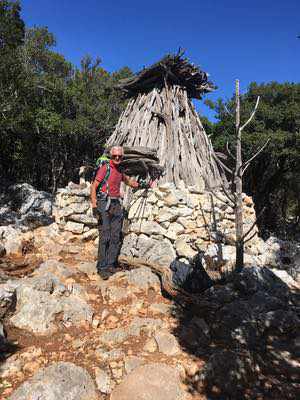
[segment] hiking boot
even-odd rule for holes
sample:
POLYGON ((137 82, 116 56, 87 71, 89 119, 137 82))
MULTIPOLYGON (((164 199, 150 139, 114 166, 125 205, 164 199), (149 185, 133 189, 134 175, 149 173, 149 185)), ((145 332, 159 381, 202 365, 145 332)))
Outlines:
POLYGON ((97 272, 98 272, 99 276, 104 280, 106 280, 110 278, 116 271, 115 272, 115 268, 111 267, 107 267, 103 268, 99 268, 97 272))

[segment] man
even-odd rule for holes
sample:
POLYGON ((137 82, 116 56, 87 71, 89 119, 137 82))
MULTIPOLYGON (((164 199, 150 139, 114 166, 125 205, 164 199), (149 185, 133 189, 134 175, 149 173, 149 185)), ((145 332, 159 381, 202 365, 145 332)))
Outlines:
POLYGON ((140 187, 137 181, 123 174, 119 170, 119 166, 123 158, 124 152, 122 147, 115 146, 110 149, 110 159, 109 164, 103 164, 99 169, 91 188, 91 199, 94 216, 98 217, 99 240, 97 270, 100 276, 105 280, 114 273, 116 266, 120 245, 121 232, 123 219, 123 209, 121 203, 120 187, 122 181, 126 184, 134 188, 140 187))

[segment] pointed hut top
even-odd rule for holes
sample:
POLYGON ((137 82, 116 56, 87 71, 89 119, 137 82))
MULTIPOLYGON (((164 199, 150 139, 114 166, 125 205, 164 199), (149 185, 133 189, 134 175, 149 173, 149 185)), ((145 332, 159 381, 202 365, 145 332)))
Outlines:
POLYGON ((158 62, 149 67, 144 69, 132 77, 121 80, 118 87, 127 94, 128 97, 133 97, 139 93, 143 92, 147 92, 151 90, 155 87, 162 87, 167 82, 173 85, 178 85, 186 88, 188 96, 191 98, 201 99, 203 94, 214 90, 214 86, 212 82, 208 81, 208 74, 200 69, 200 68, 189 62, 187 58, 183 58, 183 52, 180 52, 175 55, 167 55, 158 62))

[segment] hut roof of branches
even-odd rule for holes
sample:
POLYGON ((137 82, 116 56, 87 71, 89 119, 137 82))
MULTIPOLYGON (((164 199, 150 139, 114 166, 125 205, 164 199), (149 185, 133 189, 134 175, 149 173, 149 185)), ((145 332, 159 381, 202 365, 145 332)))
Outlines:
POLYGON ((208 80, 208 74, 200 69, 200 68, 189 62, 187 58, 183 58, 183 52, 176 55, 167 55, 161 59, 161 60, 149 67, 144 69, 132 77, 121 80, 118 86, 129 97, 133 97, 139 93, 151 91, 154 87, 158 88, 163 86, 167 82, 173 85, 178 85, 185 88, 189 97, 192 98, 201 99, 202 95, 215 89, 213 83, 208 80))

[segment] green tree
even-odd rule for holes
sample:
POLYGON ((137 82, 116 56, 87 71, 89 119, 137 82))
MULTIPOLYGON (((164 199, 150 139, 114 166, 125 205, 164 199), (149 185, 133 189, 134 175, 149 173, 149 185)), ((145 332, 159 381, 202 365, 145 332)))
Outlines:
MULTIPOLYGON (((271 82, 266 84, 251 83, 247 92, 240 98, 243 106, 241 116, 242 122, 254 107, 257 96, 261 96, 261 101, 255 117, 245 129, 243 147, 245 160, 269 138, 270 143, 260 156, 253 161, 245 176, 245 190, 253 196, 256 204, 257 212, 261 211, 264 206, 266 209, 260 221, 260 226, 266 231, 284 235, 291 222, 295 224, 299 223, 300 155, 300 84, 271 82)), ((221 100, 209 104, 216 112, 218 122, 214 125, 212 138, 214 146, 217 150, 225 152, 226 142, 233 143, 234 121, 232 114, 234 110, 234 98, 225 102, 221 100)))
POLYGON ((4 27, 1 31, 1 50, 0 69, 5 72, 0 76, 1 91, 0 96, 0 131, 1 135, 0 148, 1 155, 0 164, 1 178, 11 182, 26 181, 41 189, 55 191, 57 187, 77 178, 79 167, 86 163, 93 164, 107 138, 112 132, 126 101, 115 86, 120 78, 129 76, 131 72, 127 67, 111 74, 101 67, 101 59, 92 60, 89 56, 83 57, 80 69, 76 68, 61 55, 54 51, 56 43, 54 35, 44 27, 24 28, 24 24, 20 17, 20 7, 18 2, 1 2, 0 24, 4 27))
POLYGON ((17 122, 16 108, 20 100, 20 89, 22 85, 22 65, 18 56, 19 49, 23 43, 25 31, 24 23, 20 16, 20 6, 19 2, 9 1, 0 1, 0 133, 1 137, 0 144, 0 157, 2 170, 2 174, 8 171, 12 161, 10 156, 13 148, 18 152, 18 147, 15 143, 15 129, 17 122))

